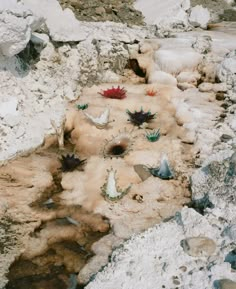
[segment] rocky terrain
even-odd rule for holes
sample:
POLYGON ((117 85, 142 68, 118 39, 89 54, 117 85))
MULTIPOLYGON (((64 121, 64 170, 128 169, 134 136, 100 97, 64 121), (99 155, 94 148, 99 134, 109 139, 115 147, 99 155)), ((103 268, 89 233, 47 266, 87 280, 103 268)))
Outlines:
POLYGON ((191 1, 185 0, 151 1, 101 1, 13 0, 0 2, 0 120, 1 139, 0 144, 0 255, 0 289, 42 288, 91 289, 137 288, 228 289, 236 288, 235 262, 236 220, 235 206, 236 176, 236 113, 236 30, 234 1, 191 1))

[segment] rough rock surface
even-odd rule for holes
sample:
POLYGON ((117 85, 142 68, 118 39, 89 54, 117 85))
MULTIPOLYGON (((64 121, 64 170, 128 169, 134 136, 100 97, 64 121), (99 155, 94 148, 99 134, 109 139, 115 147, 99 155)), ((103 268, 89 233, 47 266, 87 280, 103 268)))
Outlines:
POLYGON ((134 5, 136 9, 141 11, 145 18, 145 22, 148 24, 156 24, 158 28, 161 32, 162 30, 166 32, 180 29, 181 30, 186 30, 189 28, 188 17, 186 12, 190 7, 190 0, 179 0, 177 1, 173 0, 169 0, 164 2, 160 0, 152 0, 148 1, 142 0, 137 0, 134 5))
POLYGON ((236 50, 234 50, 227 54, 224 59, 220 64, 218 67, 218 70, 217 75, 220 81, 227 83, 227 85, 231 86, 233 91, 236 93, 236 50))
POLYGON ((231 272, 230 264, 224 261, 225 257, 232 248, 231 239, 228 237, 222 237, 222 234, 229 224, 235 221, 235 211, 231 207, 225 214, 216 210, 212 213, 203 217, 192 209, 186 208, 176 214, 174 218, 132 238, 121 247, 114 251, 110 258, 111 262, 104 268, 102 272, 96 275, 96 279, 88 284, 85 289, 108 289, 116 287, 117 289, 126 288, 143 288, 152 289, 154 284, 159 288, 176 288, 177 285, 181 288, 213 288, 214 281, 225 278, 236 282, 236 276, 234 272, 231 272), (189 238, 195 238, 195 242, 189 242, 189 238), (189 255, 190 250, 194 251, 194 256, 189 255), (203 241, 203 237, 208 238, 209 242, 203 241), (230 216, 230 219, 218 220, 226 217, 230 216), (188 242, 187 251, 184 242, 188 242), (174 255, 176 260, 173 262, 174 255))
POLYGON ((0 3, 0 33, 1 37, 0 42, 0 54, 3 54, 4 56, 11 57, 17 54, 25 48, 29 41, 32 33, 33 29, 36 29, 41 22, 42 19, 35 18, 30 10, 15 1, 11 1, 7 2, 4 1, 0 3))
POLYGON ((133 6, 133 0, 111 0, 113 1, 107 0, 103 1, 99 0, 77 0, 79 1, 71 0, 60 0, 61 6, 64 8, 70 8, 75 14, 78 20, 83 21, 110 21, 126 23, 130 25, 143 25, 143 17, 140 11, 137 11, 133 6))
POLYGON ((224 14, 225 12, 223 11, 230 9, 230 11, 232 11, 232 7, 233 1, 221 0, 191 0, 191 6, 193 7, 197 5, 201 5, 209 10, 211 15, 211 22, 216 22, 220 20, 224 14))
POLYGON ((203 8, 201 5, 197 5, 191 9, 191 13, 189 19, 190 23, 195 27, 200 27, 204 29, 206 29, 208 24, 210 20, 210 14, 207 8, 203 8))

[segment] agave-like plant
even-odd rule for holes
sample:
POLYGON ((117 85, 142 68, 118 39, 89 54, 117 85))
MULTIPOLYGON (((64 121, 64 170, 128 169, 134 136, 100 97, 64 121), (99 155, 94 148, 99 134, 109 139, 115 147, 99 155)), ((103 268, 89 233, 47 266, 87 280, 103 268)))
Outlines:
POLYGON ((60 160, 62 166, 61 168, 63 172, 72 171, 78 167, 84 164, 86 160, 87 159, 82 160, 76 157, 75 156, 74 154, 70 155, 68 154, 65 156, 62 155, 62 158, 60 160))
POLYGON ((107 108, 105 110, 100 116, 96 117, 93 116, 85 112, 84 111, 84 115, 99 129, 102 129, 106 127, 107 126, 109 122, 110 110, 111 109, 107 108))
POLYGON ((135 125, 140 126, 144 123, 148 123, 149 122, 155 118, 157 114, 156 113, 154 114, 151 113, 150 110, 148 112, 144 112, 142 107, 140 110, 140 111, 131 112, 127 109, 126 112, 129 116, 129 121, 133 123, 135 125))
POLYGON ((88 103, 84 104, 80 104, 82 105, 78 104, 77 106, 78 110, 84 110, 88 108, 88 103))
POLYGON ((150 142, 155 142, 159 140, 160 136, 160 129, 156 130, 150 132, 146 132, 146 136, 145 134, 147 140, 150 142))
POLYGON ((105 98, 116 99, 123 99, 127 97, 126 93, 127 91, 123 88, 125 87, 121 88, 120 87, 121 86, 115 87, 113 87, 109 89, 99 92, 99 94, 105 97, 105 98))
POLYGON ((152 97, 157 95, 157 90, 153 89, 155 88, 151 88, 146 90, 146 95, 151 96, 152 96, 152 97))
POLYGON ((131 185, 125 189, 123 190, 121 190, 118 186, 117 188, 116 172, 112 167, 109 171, 108 169, 108 175, 105 184, 101 187, 102 193, 105 199, 112 200, 110 201, 115 201, 120 199, 130 191, 131 185))
POLYGON ((160 166, 155 168, 149 168, 150 173, 154 176, 157 177, 162 178, 160 179, 166 180, 173 179, 174 177, 174 175, 170 168, 167 156, 165 155, 163 155, 160 166))

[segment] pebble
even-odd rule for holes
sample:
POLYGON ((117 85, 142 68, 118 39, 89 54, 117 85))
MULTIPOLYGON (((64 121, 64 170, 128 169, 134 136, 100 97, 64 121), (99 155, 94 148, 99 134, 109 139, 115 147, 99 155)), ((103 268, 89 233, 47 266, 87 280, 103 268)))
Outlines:
POLYGON ((206 256, 204 257, 210 256, 214 253, 216 249, 216 245, 214 241, 212 239, 205 237, 192 237, 188 238, 187 238, 181 241, 181 245, 185 253, 186 253, 191 256, 196 257, 201 257, 206 256))
POLYGON ((138 165, 134 165, 134 169, 135 171, 141 179, 143 181, 144 181, 150 177, 151 175, 152 174, 148 171, 146 166, 139 164, 138 165))
POLYGON ((220 279, 222 280, 218 280, 214 281, 214 289, 236 289, 236 282, 233 281, 228 279, 220 279))

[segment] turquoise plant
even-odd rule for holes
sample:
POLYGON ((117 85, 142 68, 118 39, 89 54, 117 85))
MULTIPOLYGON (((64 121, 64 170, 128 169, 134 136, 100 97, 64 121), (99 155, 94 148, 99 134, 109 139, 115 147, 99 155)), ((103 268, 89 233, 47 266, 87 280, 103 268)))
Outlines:
POLYGON ((160 166, 155 168, 149 168, 149 172, 155 177, 159 177, 161 179, 166 180, 173 179, 174 177, 174 175, 170 168, 168 160, 166 155, 163 155, 162 159, 161 160, 160 166))
POLYGON ((84 104, 80 104, 82 105, 78 104, 77 107, 79 110, 84 110, 88 108, 88 103, 84 104))
POLYGON ((155 142, 159 140, 160 136, 160 129, 156 130, 150 132, 146 132, 146 136, 145 134, 147 140, 150 142, 155 142))

